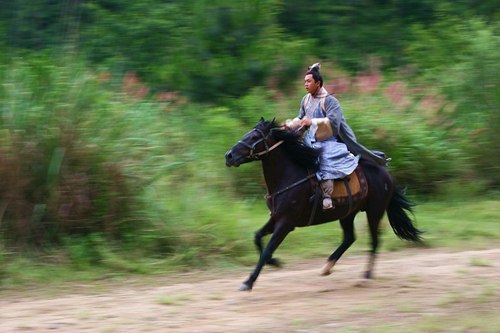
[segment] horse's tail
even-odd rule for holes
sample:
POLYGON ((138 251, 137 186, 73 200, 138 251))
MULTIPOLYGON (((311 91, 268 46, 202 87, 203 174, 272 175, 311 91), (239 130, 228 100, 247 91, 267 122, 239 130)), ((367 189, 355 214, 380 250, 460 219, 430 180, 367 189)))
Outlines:
POLYGON ((405 193, 399 187, 395 186, 394 190, 387 209, 387 215, 391 226, 394 232, 399 238, 410 241, 419 242, 422 240, 421 236, 422 232, 414 226, 412 219, 409 217, 407 212, 413 214, 413 204, 407 199, 405 193))

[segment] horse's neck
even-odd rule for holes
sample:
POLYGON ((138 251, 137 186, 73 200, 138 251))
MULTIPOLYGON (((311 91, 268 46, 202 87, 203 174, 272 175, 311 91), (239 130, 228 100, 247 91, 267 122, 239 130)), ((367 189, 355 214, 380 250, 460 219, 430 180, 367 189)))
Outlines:
POLYGON ((292 161, 284 150, 280 147, 269 154, 266 158, 262 160, 263 172, 265 180, 269 193, 274 192, 290 184, 307 175, 307 171, 296 164, 292 161))

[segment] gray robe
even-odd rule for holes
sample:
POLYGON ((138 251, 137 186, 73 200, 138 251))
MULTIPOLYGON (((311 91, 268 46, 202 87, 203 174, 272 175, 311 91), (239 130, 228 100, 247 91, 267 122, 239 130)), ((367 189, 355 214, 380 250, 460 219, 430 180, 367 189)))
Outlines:
POLYGON ((325 98, 324 106, 326 115, 333 131, 333 135, 338 137, 339 141, 344 142, 349 151, 356 155, 359 155, 367 159, 371 160, 380 165, 387 165, 388 160, 383 152, 369 150, 361 144, 357 142, 356 137, 353 131, 347 123, 344 117, 342 109, 338 100, 332 95, 328 94, 323 87, 317 95, 313 97, 308 94, 303 97, 301 102, 301 106, 298 117, 300 119, 307 115, 311 120, 313 117, 311 113, 319 109, 324 117, 321 102, 321 98, 325 98), (308 105, 304 105, 305 101, 308 105))

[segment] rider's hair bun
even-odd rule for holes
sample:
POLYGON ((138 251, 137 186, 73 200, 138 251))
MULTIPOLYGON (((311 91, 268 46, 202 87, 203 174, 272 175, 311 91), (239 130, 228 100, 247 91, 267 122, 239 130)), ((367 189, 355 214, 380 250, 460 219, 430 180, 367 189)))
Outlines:
POLYGON ((308 71, 317 71, 319 72, 321 65, 320 63, 316 63, 308 67, 308 71))

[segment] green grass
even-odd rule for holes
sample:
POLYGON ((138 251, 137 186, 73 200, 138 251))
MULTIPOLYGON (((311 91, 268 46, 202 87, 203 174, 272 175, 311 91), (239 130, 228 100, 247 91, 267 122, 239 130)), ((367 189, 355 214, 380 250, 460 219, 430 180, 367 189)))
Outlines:
MULTIPOLYGON (((198 204, 184 216, 180 216, 173 228, 181 240, 171 255, 160 255, 150 258, 120 253, 104 247, 100 254, 103 258, 99 265, 75 265, 59 251, 36 256, 8 254, 0 249, 0 285, 4 288, 14 288, 21 285, 42 284, 55 284, 74 281, 90 281, 98 279, 120 279, 139 274, 143 276, 196 269, 215 269, 219 271, 241 269, 241 265, 252 266, 256 263, 257 253, 253 243, 254 233, 268 220, 268 213, 263 200, 246 203, 234 203, 230 210, 224 204, 224 200, 200 194, 198 204)), ((500 219, 500 199, 489 198, 467 201, 453 201, 425 202, 416 206, 415 215, 418 228, 425 231, 424 238, 426 246, 456 250, 481 249, 500 246, 500 229, 497 224, 500 219)), ((341 228, 337 221, 323 225, 296 229, 285 240, 276 253, 276 257, 286 262, 328 257, 340 243, 342 238, 341 228)), ((364 254, 369 248, 370 237, 367 228, 365 213, 357 215, 356 223, 357 240, 345 255, 364 254)), ((382 223, 382 239, 381 252, 396 251, 416 247, 413 243, 401 240, 394 235, 385 218, 382 223)), ((484 260, 476 259, 470 262, 471 266, 492 265, 484 260)), ((188 201, 179 205, 189 205, 188 201)))
POLYGON ((417 208, 417 220, 419 227, 426 231, 425 238, 427 243, 432 246, 441 247, 448 247, 458 249, 465 249, 470 248, 477 249, 500 245, 500 229, 497 222, 500 221, 500 201, 497 197, 480 200, 458 201, 431 203, 426 203, 417 208))

